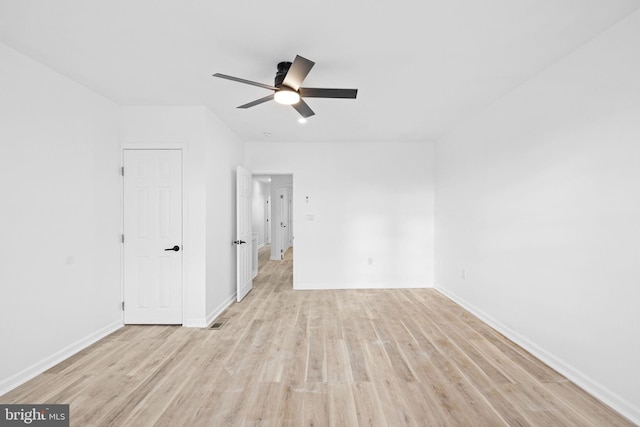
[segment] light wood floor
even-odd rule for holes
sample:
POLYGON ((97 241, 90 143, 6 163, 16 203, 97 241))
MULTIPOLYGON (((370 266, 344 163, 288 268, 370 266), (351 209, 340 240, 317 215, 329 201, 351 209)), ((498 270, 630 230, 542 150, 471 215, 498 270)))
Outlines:
POLYGON ((236 425, 295 426, 419 425, 424 426, 627 426, 632 424, 434 290, 293 291, 291 250, 284 261, 266 261, 263 249, 261 270, 252 291, 242 303, 232 305, 220 318, 225 325, 219 330, 158 326, 127 326, 0 398, 1 403, 71 403, 71 425, 82 426, 100 425, 131 426, 161 425, 176 426, 232 426, 236 425))

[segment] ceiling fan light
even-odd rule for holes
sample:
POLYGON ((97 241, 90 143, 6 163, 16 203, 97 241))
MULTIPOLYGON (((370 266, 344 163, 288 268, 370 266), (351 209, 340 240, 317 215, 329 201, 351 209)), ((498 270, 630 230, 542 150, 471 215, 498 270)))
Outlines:
POLYGON ((279 89, 274 95, 274 100, 281 104, 288 105, 292 105, 298 103, 300 99, 300 95, 296 92, 292 90, 288 89, 279 89))

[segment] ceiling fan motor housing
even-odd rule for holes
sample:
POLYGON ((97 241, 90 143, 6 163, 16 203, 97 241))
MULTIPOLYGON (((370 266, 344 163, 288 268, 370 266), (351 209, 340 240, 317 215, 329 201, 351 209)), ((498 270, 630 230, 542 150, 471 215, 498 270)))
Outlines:
POLYGON ((292 64, 291 62, 280 62, 277 66, 277 71, 275 79, 275 84, 274 86, 278 88, 282 85, 283 81, 287 74, 292 64))

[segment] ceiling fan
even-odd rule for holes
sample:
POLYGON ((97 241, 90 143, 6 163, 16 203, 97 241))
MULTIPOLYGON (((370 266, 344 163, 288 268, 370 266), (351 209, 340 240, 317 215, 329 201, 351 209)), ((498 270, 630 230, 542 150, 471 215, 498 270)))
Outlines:
POLYGON ((274 91, 270 95, 237 107, 243 109, 250 108, 268 101, 273 100, 281 104, 290 105, 305 119, 315 114, 305 101, 301 98, 331 98, 356 99, 358 89, 313 88, 307 88, 301 87, 303 81, 315 64, 314 62, 297 55, 293 62, 280 62, 277 66, 277 72, 275 78, 275 84, 272 86, 235 77, 219 73, 213 74, 213 76, 268 89, 274 91))

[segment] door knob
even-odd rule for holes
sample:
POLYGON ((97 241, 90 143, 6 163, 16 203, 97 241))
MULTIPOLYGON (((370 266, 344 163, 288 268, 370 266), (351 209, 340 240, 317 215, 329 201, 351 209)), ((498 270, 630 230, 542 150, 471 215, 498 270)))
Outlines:
POLYGON ((241 240, 237 240, 232 242, 237 245, 244 244, 247 242, 241 240))
POLYGON ((175 247, 164 249, 166 251, 176 251, 176 252, 180 250, 180 247, 177 245, 173 246, 175 247))

